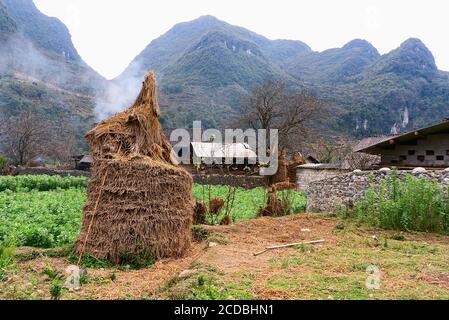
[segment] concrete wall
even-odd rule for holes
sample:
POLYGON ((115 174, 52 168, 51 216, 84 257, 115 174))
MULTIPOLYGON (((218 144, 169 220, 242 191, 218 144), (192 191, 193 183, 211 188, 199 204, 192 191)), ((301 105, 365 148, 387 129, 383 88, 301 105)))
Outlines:
POLYGON ((430 135, 424 139, 419 139, 409 145, 395 145, 391 147, 393 149, 384 149, 382 157, 382 164, 389 165, 417 166, 424 167, 449 167, 449 134, 436 134, 434 135, 430 135))
MULTIPOLYGON (((367 189, 372 186, 379 186, 381 180, 387 175, 391 175, 393 172, 370 171, 358 172, 349 173, 310 183, 307 189, 308 201, 307 212, 331 212, 337 209, 343 205, 353 204, 358 198, 362 197, 367 189)), ((439 171, 426 171, 428 172, 412 175, 416 177, 424 177, 430 181, 435 179, 446 187, 449 185, 449 172, 439 171)), ((398 177, 402 178, 413 173, 409 171, 398 171, 398 177)))
POLYGON ((347 170, 335 169, 324 169, 302 168, 298 167, 296 173, 296 189, 299 191, 306 191, 310 183, 316 181, 326 179, 347 173, 347 170))

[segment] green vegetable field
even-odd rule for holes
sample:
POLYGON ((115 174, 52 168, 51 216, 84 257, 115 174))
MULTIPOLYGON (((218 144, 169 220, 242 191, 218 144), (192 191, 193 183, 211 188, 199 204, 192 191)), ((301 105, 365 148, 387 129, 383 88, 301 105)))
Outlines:
MULTIPOLYGON (((0 242, 13 240, 17 246, 26 246, 47 248, 56 247, 71 243, 77 236, 80 226, 83 206, 86 199, 86 193, 87 177, 68 177, 64 178, 49 176, 21 176, 15 177, 5 176, 0 178, 0 242)), ((256 217, 258 211, 263 205, 266 199, 265 190, 260 188, 249 190, 237 189, 231 214, 234 220, 247 219, 256 217)), ((208 186, 194 185, 193 196, 198 200, 208 199, 210 190, 210 196, 225 198, 228 192, 228 186, 208 186)), ((293 192, 293 211, 299 212, 304 210, 306 203, 304 194, 293 192)))

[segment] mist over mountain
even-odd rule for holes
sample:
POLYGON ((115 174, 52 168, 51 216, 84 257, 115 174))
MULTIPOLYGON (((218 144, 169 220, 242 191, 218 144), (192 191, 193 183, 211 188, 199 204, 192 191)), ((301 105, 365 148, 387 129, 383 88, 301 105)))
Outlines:
MULTIPOLYGON (((112 90, 113 96, 134 97, 137 92, 137 85, 147 70, 153 69, 157 72, 161 97, 160 101, 163 112, 162 122, 165 126, 172 127, 180 126, 185 127, 192 126, 193 120, 201 119, 206 127, 216 127, 224 124, 239 112, 241 98, 250 88, 270 78, 282 80, 292 86, 299 86, 300 82, 280 68, 273 60, 281 60, 302 51, 309 51, 310 47, 299 41, 271 41, 264 37, 240 27, 234 26, 210 16, 204 16, 192 21, 178 24, 159 38, 153 41, 133 60, 129 66, 114 82, 118 88, 126 88, 126 94, 117 94, 117 90, 112 90)), ((103 111, 108 110, 106 105, 103 111)))
POLYGON ((433 55, 419 39, 408 39, 396 49, 382 56, 373 45, 363 39, 356 39, 339 48, 316 52, 303 42, 291 40, 271 40, 241 27, 234 26, 211 16, 204 16, 192 21, 180 23, 152 42, 135 58, 119 77, 111 81, 107 81, 86 64, 79 55, 72 43, 70 33, 61 21, 46 16, 39 12, 31 0, 0 0, 0 110, 10 114, 32 107, 52 121, 60 121, 74 127, 80 140, 90 124, 129 105, 136 96, 145 73, 151 69, 157 72, 162 116, 161 121, 164 127, 190 127, 194 120, 203 120, 203 127, 221 127, 240 114, 242 97, 253 87, 268 79, 282 80, 293 90, 303 88, 309 89, 331 106, 329 115, 321 126, 326 134, 348 135, 357 137, 403 131, 436 122, 449 115, 449 73, 438 70, 433 55))
MULTIPOLYGON (((234 26, 210 16, 204 16, 192 21, 178 24, 159 38, 151 42, 131 63, 124 73, 114 80, 121 87, 135 87, 148 69, 154 69, 158 72, 163 108, 163 120, 166 126, 190 126, 193 119, 203 119, 207 127, 225 123, 240 111, 240 97, 251 88, 269 78, 283 80, 293 88, 306 87, 314 92, 331 106, 331 115, 326 121, 326 129, 337 134, 344 133, 359 137, 407 130, 438 121, 449 115, 449 107, 446 103, 449 97, 449 85, 448 74, 437 69, 433 55, 419 39, 408 39, 398 49, 381 56, 377 49, 366 40, 356 39, 339 48, 335 48, 316 53, 306 44, 300 41, 284 40, 271 40, 238 26, 234 26)), ((131 97, 136 91, 128 90, 131 97)))
POLYGON ((63 23, 57 19, 45 16, 37 9, 32 0, 0 0, 0 111, 2 116, 6 118, 17 115, 20 111, 31 110, 50 122, 56 127, 66 130, 68 134, 76 134, 81 144, 85 131, 94 120, 94 111, 97 95, 104 91, 107 86, 106 80, 91 68, 81 59, 73 45, 69 31, 63 23))

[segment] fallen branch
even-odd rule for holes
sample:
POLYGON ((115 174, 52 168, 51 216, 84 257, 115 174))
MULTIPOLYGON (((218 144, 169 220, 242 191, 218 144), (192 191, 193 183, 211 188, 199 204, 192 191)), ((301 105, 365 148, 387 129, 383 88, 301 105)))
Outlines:
POLYGON ((270 250, 278 249, 283 248, 292 247, 301 245, 312 244, 316 244, 325 242, 325 240, 314 240, 316 241, 311 241, 298 243, 294 243, 282 245, 266 247, 263 251, 255 253, 252 255, 256 256, 260 255, 270 250))

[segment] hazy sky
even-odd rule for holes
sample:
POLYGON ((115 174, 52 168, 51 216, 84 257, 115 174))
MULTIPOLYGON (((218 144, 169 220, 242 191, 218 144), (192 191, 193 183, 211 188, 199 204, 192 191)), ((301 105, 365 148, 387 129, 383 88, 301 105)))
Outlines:
POLYGON ((135 56, 141 52, 149 42, 166 32, 176 23, 192 20, 202 15, 210 14, 230 23, 244 27, 272 39, 292 39, 304 41, 314 50, 319 51, 334 47, 340 47, 354 38, 362 38, 371 42, 381 53, 385 53, 397 47, 409 37, 419 37, 434 54, 439 68, 449 71, 449 1, 441 0, 416 1, 412 0, 257 0, 112 0, 34 0, 39 9, 47 15, 57 17, 67 25, 72 35, 73 41, 78 51, 85 61, 107 78, 115 77, 122 72, 135 56))

